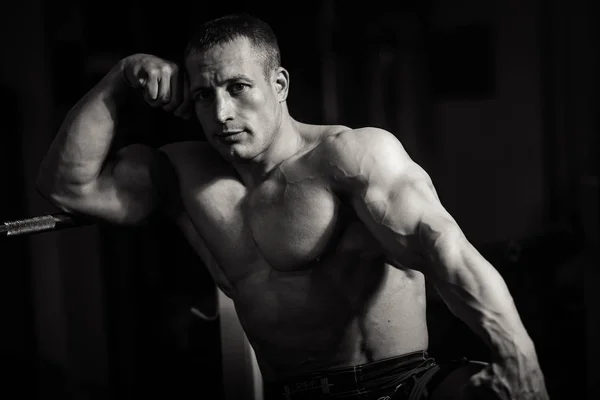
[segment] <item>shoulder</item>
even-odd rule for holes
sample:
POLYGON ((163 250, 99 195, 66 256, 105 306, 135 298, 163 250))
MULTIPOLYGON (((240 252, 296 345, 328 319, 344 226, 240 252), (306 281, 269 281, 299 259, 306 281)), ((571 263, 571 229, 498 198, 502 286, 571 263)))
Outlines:
POLYGON ((330 129, 330 135, 326 136, 328 140, 335 143, 340 142, 349 142, 353 143, 356 142, 365 144, 366 143, 378 143, 382 141, 392 141, 400 143, 398 139, 389 131, 381 128, 373 127, 350 128, 342 126, 332 126, 330 129))
POLYGON ((336 180, 364 180, 381 176, 393 176, 411 174, 415 164, 398 138, 388 131, 383 129, 372 127, 363 127, 365 128, 341 130, 326 137, 319 146, 319 151, 326 160, 336 180))
POLYGON ((388 131, 383 129, 372 127, 366 127, 364 128, 342 130, 333 134, 328 136, 323 142, 323 150, 327 152, 329 156, 333 156, 341 162, 352 164, 359 162, 357 156, 373 158, 373 161, 389 161, 393 160, 397 163, 404 163, 411 160, 398 138, 388 131))

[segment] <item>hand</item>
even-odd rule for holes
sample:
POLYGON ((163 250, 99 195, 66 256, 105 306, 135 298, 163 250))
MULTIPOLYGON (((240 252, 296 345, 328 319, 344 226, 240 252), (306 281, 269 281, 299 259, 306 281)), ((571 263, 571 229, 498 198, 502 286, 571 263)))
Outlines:
POLYGON ((542 373, 536 358, 527 358, 523 357, 516 361, 511 359, 510 361, 506 360, 489 364, 478 373, 472 376, 469 383, 464 388, 464 398, 470 400, 549 400, 549 398, 542 373))
POLYGON ((173 112, 177 116, 187 119, 191 118, 193 110, 189 94, 189 86, 184 74, 180 69, 178 65, 174 63, 149 54, 134 54, 122 60, 122 73, 125 81, 134 88, 141 88, 146 102, 153 107, 159 107, 169 112, 173 112))

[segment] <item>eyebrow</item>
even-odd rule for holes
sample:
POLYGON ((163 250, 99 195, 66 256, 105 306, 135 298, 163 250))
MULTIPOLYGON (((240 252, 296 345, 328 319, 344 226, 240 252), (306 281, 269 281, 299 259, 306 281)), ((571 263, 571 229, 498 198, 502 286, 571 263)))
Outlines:
MULTIPOLYGON (((237 74, 221 81, 218 81, 217 84, 219 86, 229 83, 241 80, 249 81, 251 82, 252 81, 247 75, 243 74, 237 74)), ((191 91, 194 92, 205 89, 208 89, 208 87, 199 85, 191 88, 191 91)))
POLYGON ((220 84, 224 83, 228 83, 233 81, 244 80, 250 81, 251 80, 247 75, 243 74, 236 74, 218 83, 220 83, 220 84))

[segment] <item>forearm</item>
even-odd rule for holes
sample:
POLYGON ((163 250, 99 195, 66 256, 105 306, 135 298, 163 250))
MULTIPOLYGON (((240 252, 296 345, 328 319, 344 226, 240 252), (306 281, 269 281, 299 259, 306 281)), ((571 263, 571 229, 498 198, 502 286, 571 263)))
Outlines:
POLYGON ((433 268, 436 285, 440 294, 452 312, 473 330, 489 347, 494 359, 510 359, 516 357, 536 357, 533 343, 523 324, 505 281, 495 268, 459 233, 437 241, 433 252, 435 267, 433 268))
POLYGON ((109 153, 114 134, 117 117, 117 111, 125 95, 126 85, 122 77, 120 65, 117 65, 80 100, 67 114, 47 154, 40 167, 37 182, 38 189, 47 195, 52 195, 56 192, 63 192, 76 191, 94 182, 100 174, 109 153))

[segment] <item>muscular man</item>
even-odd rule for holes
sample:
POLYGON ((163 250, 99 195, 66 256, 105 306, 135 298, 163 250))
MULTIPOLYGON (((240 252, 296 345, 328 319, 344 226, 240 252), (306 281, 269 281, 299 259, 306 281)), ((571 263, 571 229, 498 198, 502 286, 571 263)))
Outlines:
POLYGON ((189 40, 183 68, 153 55, 137 54, 124 58, 70 110, 40 169, 38 187, 45 196, 63 210, 115 224, 137 224, 158 209, 165 211, 184 233, 224 293, 233 299, 242 325, 254 349, 265 382, 267 399, 344 398, 378 399, 383 398, 482 398, 491 399, 548 399, 535 349, 501 276, 471 245, 453 218, 440 203, 428 174, 409 157, 396 136, 379 128, 311 125, 294 120, 285 104, 291 84, 288 72, 281 65, 277 40, 268 24, 246 15, 230 15, 207 23, 189 40), (208 141, 173 143, 156 150, 140 143, 113 150, 111 146, 124 95, 142 90, 148 103, 183 117, 191 110, 200 123, 208 141), (425 279, 431 280, 451 310, 489 346, 493 362, 475 367, 442 368, 428 353, 428 333, 426 324, 425 279))

